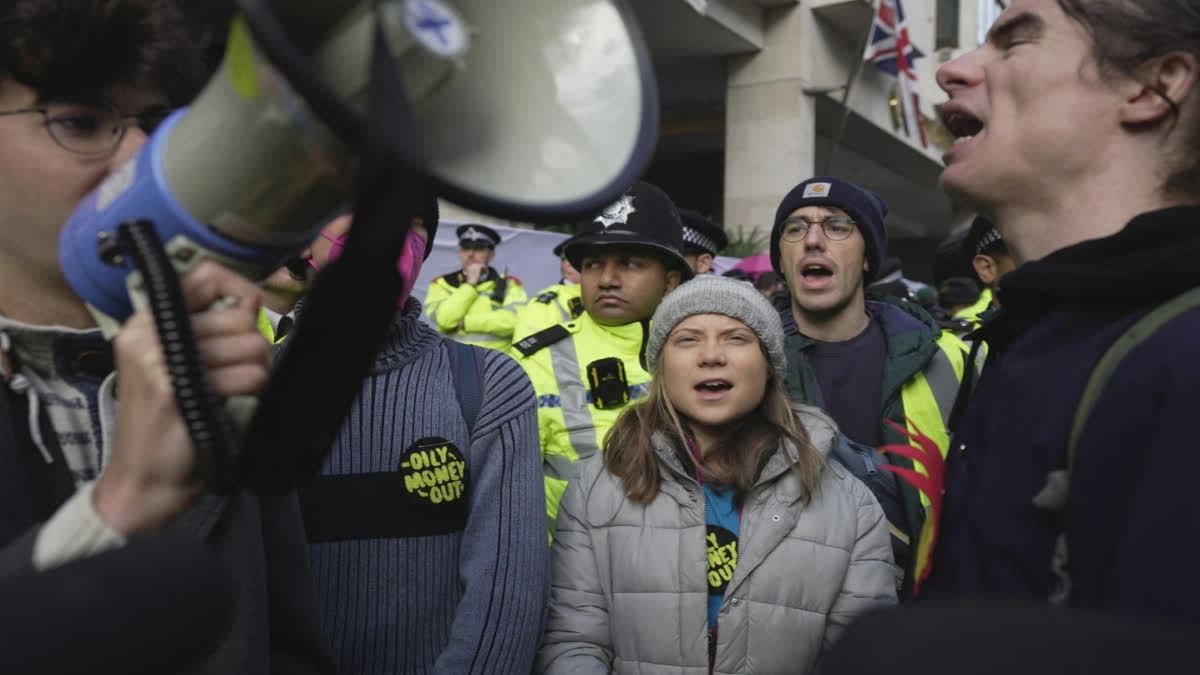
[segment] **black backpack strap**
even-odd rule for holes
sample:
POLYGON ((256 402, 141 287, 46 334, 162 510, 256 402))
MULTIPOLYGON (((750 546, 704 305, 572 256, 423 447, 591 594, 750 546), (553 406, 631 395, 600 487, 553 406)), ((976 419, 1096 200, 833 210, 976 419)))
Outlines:
POLYGON ((963 377, 953 404, 950 416, 947 422, 947 430, 952 434, 956 431, 973 393, 974 382, 976 375, 976 367, 979 350, 984 342, 983 338, 976 335, 964 365, 963 377))
POLYGON ((467 344, 449 340, 450 344, 447 351, 455 384, 455 393, 467 427, 469 436, 473 436, 475 424, 482 402, 482 389, 484 360, 478 357, 475 349, 467 344))
MULTIPOLYGON (((465 499, 458 499, 439 508, 430 508, 424 504, 414 506, 408 477, 399 470, 359 474, 320 476, 299 487, 299 500, 309 543, 355 540, 436 536, 463 530, 468 513, 465 499), (403 517, 416 512, 420 517, 403 517)), ((482 388, 485 360, 475 347, 446 339, 446 350, 454 383, 455 394, 468 430, 467 446, 457 449, 456 453, 468 453, 482 401, 482 388)), ((469 484, 464 477, 463 484, 467 491, 469 484)))

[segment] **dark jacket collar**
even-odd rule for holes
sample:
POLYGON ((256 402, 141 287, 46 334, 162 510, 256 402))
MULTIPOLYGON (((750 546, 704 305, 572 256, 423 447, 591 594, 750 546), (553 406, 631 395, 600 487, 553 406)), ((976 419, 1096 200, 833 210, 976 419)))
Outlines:
MULTIPOLYGON (((922 309, 908 302, 894 302, 879 296, 879 299, 868 299, 866 303, 868 313, 873 321, 878 321, 888 341, 889 358, 899 358, 908 353, 919 350, 923 345, 937 338, 940 330, 933 318, 922 309)), ((804 350, 814 343, 814 339, 799 332, 790 308, 780 313, 784 331, 788 344, 789 351, 795 349, 804 350)))
POLYGON ((1122 311, 1159 303, 1200 283, 1200 237, 1197 232, 1200 222, 1200 206, 1182 206, 1144 213, 1134 218, 1118 233, 1104 238, 1089 240, 1061 249, 1040 260, 1027 263, 1001 279, 999 296, 1002 309, 979 331, 986 340, 1003 342, 1048 312, 1067 307, 1095 307, 1110 311, 1122 311))
POLYGON ((1200 206, 1170 208, 1139 215, 1117 233, 1108 237, 1090 240, 1059 250, 1040 260, 1028 263, 1006 276, 1001 282, 1001 305, 1019 311, 1062 304, 1098 303, 1139 305, 1170 297, 1200 283, 1200 232, 1200 206))
MULTIPOLYGON (((884 402, 891 399, 905 382, 926 365, 938 349, 937 342, 942 330, 929 314, 913 303, 883 296, 869 296, 866 305, 872 320, 879 322, 886 338, 887 352, 882 389, 884 402)), ((788 376, 786 386, 791 394, 809 402, 815 400, 816 379, 809 362, 808 349, 815 341, 797 330, 790 308, 780 312, 785 335, 785 349, 788 356, 788 376)))

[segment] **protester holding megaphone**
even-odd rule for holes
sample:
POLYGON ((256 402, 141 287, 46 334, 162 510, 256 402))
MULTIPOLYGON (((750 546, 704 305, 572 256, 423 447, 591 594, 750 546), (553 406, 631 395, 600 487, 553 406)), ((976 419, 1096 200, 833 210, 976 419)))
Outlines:
MULTIPOLYGON (((0 575, 47 568, 120 546, 136 535, 166 529, 204 541, 218 552, 232 572, 237 595, 229 634, 193 673, 332 672, 315 624, 302 529, 294 497, 260 497, 241 489, 221 497, 205 497, 196 478, 196 451, 174 402, 157 334, 146 311, 132 314, 109 345, 57 265, 57 235, 76 203, 138 151, 167 110, 187 102, 202 82, 203 67, 177 12, 161 0, 101 0, 71 4, 50 0, 16 0, 0 10, 0 172, 0 360, 4 392, 0 404, 0 575)), ((210 389, 219 397, 256 393, 266 382, 268 347, 254 329, 260 294, 249 281, 212 262, 201 263, 181 280, 183 298, 210 389), (205 312, 220 297, 223 310, 205 312)), ((91 607, 96 623, 105 623, 109 608, 91 607)), ((156 637, 138 634, 130 646, 156 637)))

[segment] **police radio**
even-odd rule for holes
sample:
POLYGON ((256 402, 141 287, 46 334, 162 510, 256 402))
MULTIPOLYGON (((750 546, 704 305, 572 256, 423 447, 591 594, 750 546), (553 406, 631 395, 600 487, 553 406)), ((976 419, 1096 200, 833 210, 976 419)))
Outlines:
POLYGON ((609 357, 591 362, 587 365, 586 370, 590 392, 596 408, 606 410, 618 408, 629 402, 628 382, 623 361, 615 357, 609 357))

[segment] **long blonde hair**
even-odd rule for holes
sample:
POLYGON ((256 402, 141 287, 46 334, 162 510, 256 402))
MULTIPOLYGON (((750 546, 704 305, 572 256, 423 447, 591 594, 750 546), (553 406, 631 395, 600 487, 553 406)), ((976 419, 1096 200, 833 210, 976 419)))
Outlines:
MULTIPOLYGON (((796 418, 789 399, 777 378, 771 373, 762 402, 744 418, 742 430, 731 436, 729 441, 708 454, 699 469, 703 481, 733 487, 739 499, 749 493, 756 478, 763 453, 785 440, 792 445, 796 453, 787 455, 790 466, 800 481, 806 500, 816 487, 825 461, 811 443, 806 431, 796 418)), ((656 364, 646 399, 628 408, 618 418, 604 440, 604 464, 606 469, 621 480, 627 495, 634 502, 648 504, 657 496, 662 478, 652 441, 655 432, 662 432, 685 447, 690 436, 686 426, 667 395, 663 371, 665 359, 660 357, 656 364)))

